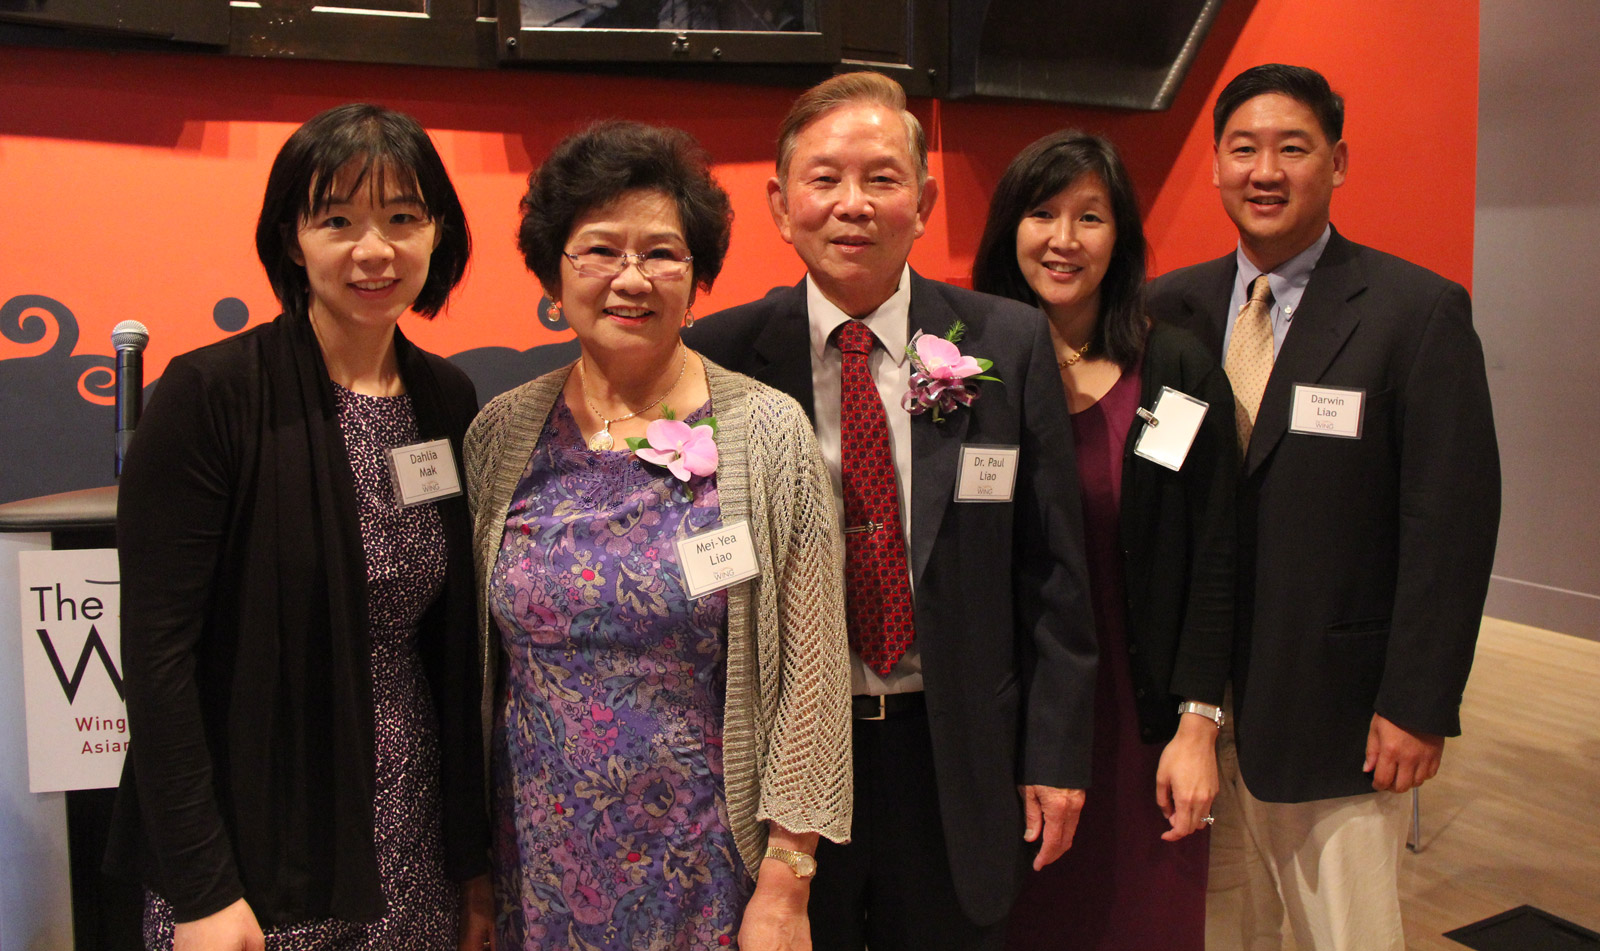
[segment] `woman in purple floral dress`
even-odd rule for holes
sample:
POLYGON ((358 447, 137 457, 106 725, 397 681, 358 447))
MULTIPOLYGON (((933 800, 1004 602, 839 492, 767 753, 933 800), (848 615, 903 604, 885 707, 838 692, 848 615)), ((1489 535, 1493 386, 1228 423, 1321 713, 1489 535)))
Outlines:
POLYGON ((842 606, 841 545, 822 462, 804 412, 786 396, 700 359, 678 340, 696 288, 710 288, 727 247, 730 213, 700 149, 685 133, 630 123, 605 123, 565 140, 530 179, 519 243, 526 260, 577 335, 582 353, 577 363, 506 393, 484 410, 468 434, 468 475, 474 508, 486 660, 500 671, 489 718, 497 940, 501 949, 809 948, 806 902, 818 835, 842 840, 849 830, 848 673, 842 606), (737 533, 742 522, 759 575, 702 586, 679 542, 737 533))

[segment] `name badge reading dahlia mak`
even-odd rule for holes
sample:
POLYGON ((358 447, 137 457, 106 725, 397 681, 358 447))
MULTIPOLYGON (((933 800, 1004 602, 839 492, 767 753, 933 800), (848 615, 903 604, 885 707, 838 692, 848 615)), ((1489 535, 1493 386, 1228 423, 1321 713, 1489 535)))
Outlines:
POLYGON ((1364 390, 1360 389, 1294 384, 1289 432, 1354 439, 1361 438, 1364 416, 1364 390))
POLYGON ((955 502, 1012 502, 1020 449, 1016 446, 993 446, 966 444, 961 447, 960 469, 956 484, 955 502))
POLYGON ((761 575, 748 520, 742 519, 676 541, 679 564, 687 593, 691 599, 697 599, 734 584, 761 575))
POLYGON ((462 490, 453 450, 448 439, 437 440, 399 447, 388 452, 388 461, 397 501, 401 507, 409 507, 460 495, 462 490))

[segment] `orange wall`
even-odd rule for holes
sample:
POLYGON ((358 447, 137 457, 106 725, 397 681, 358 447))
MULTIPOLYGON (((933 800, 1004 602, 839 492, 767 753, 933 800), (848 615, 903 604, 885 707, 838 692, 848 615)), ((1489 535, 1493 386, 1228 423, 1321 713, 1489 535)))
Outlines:
MULTIPOLYGON (((22 293, 54 298, 72 311, 82 332, 76 353, 109 356, 109 329, 121 319, 138 318, 152 329, 145 378, 154 379, 171 355, 225 335, 211 320, 216 301, 234 296, 248 304, 251 324, 272 318, 276 307, 252 250, 253 223, 270 160, 294 126, 321 109, 350 100, 374 100, 414 114, 431 130, 465 203, 477 247, 469 276, 447 313, 430 325, 408 317, 407 331, 425 347, 447 354, 494 344, 519 350, 560 339, 532 318, 539 291, 512 247, 517 203, 527 174, 558 138, 597 117, 618 116, 683 126, 708 146, 737 211, 733 244, 720 284, 696 309, 703 314, 797 279, 802 268, 771 226, 764 199, 776 126, 795 90, 528 71, 444 70, 183 55, 0 48, 0 305, 22 293)), ((1347 235, 1418 261, 1466 284, 1471 274, 1477 87, 1477 4, 1453 0, 1237 0, 1225 5, 1172 110, 1151 114, 1012 103, 915 101, 913 107, 929 126, 943 192, 931 227, 911 259, 928 276, 963 282, 980 232, 988 193, 1014 151, 1046 131, 1073 125, 1107 133, 1122 145, 1145 201, 1156 273, 1225 252, 1234 240, 1210 183, 1210 101, 1228 78, 1244 67, 1276 59, 1321 68, 1348 100, 1351 176, 1335 200, 1335 221, 1347 235)), ((0 337, 0 365, 48 350, 55 328, 28 345, 0 337)), ((0 371, 0 415, 14 413, 29 394, 6 391, 0 371)), ((83 399, 110 401, 81 382, 83 399)))

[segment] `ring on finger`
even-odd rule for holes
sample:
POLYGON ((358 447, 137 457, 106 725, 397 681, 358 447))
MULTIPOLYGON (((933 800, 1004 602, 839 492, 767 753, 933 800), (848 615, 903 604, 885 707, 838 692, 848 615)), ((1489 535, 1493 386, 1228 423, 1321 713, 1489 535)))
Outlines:
POLYGON ((1216 818, 1212 815, 1207 815, 1200 820, 1204 825, 1210 826, 1214 824, 1216 818))

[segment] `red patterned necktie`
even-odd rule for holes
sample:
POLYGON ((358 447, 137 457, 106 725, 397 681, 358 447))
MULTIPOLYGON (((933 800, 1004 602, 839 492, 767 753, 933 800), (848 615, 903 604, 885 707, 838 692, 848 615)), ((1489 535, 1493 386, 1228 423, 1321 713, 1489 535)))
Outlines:
POLYGON ((877 340, 871 330, 852 318, 840 326, 834 336, 842 356, 840 442, 845 515, 847 620, 851 647, 879 676, 886 676, 906 651, 914 638, 913 610, 907 561, 886 411, 868 367, 868 356, 877 340))

